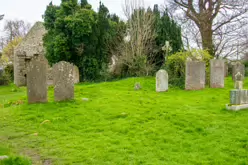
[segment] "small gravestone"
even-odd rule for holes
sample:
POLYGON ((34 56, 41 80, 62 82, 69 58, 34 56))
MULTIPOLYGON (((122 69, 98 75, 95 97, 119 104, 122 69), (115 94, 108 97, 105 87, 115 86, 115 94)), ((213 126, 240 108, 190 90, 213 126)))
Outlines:
POLYGON ((210 87, 213 88, 224 88, 224 84, 225 68, 225 61, 223 60, 219 60, 214 59, 210 60, 210 87))
POLYGON ((159 70, 156 74, 156 91, 159 92, 163 92, 168 91, 168 74, 166 70, 161 70, 163 69, 159 70))
POLYGON ((80 76, 80 75, 78 67, 75 65, 74 64, 73 74, 74 84, 76 84, 80 82, 80 78, 79 80, 80 76))
POLYGON ((239 71, 242 76, 242 81, 244 79, 245 75, 245 68, 244 64, 240 63, 241 62, 236 62, 232 67, 232 79, 235 80, 235 76, 239 71))
POLYGON ((234 88, 237 89, 243 89, 243 76, 239 71, 235 76, 235 83, 234 88))
POLYGON ((60 61, 62 62, 56 63, 53 67, 54 85, 54 95, 55 101, 61 101, 70 100, 74 98, 74 83, 73 72, 74 68, 73 64, 64 61, 60 61))
POLYGON ((206 66, 205 62, 191 61, 187 61, 186 64, 186 72, 185 89, 188 90, 200 90, 205 88, 205 72, 206 66))
POLYGON ((231 90, 230 93, 230 104, 227 104, 226 107, 229 110, 237 111, 243 109, 248 109, 248 91, 247 89, 243 89, 243 75, 239 72, 234 76, 235 78, 235 87, 236 89, 231 90))
POLYGON ((140 83, 138 82, 136 82, 134 86, 134 90, 140 90, 142 88, 140 83))
POLYGON ((28 102, 29 104, 34 103, 43 103, 47 102, 47 68, 48 64, 47 60, 40 60, 36 58, 34 58, 28 63, 27 72, 27 86, 28 102))

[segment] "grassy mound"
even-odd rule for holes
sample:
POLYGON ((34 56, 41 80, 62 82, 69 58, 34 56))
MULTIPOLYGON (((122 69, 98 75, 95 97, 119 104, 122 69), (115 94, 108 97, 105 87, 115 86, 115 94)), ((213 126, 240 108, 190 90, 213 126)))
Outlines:
POLYGON ((207 88, 201 91, 185 91, 171 87, 167 93, 155 93, 155 78, 132 78, 119 81, 95 84, 80 84, 75 87, 75 101, 57 103, 53 102, 53 89, 49 88, 49 103, 28 105, 26 99, 26 88, 17 89, 13 86, 5 87, 0 87, 0 143, 7 145, 17 153, 28 156, 33 160, 34 164, 44 163, 57 164, 157 164, 168 164, 172 165, 181 164, 246 164, 248 160, 248 126, 247 121, 248 111, 230 112, 225 110, 225 104, 229 102, 229 91, 234 85, 230 78, 226 79, 226 85, 224 89, 211 89, 207 88), (142 87, 138 92, 134 90, 134 82, 140 82, 142 87), (88 97, 88 101, 81 100, 88 97))

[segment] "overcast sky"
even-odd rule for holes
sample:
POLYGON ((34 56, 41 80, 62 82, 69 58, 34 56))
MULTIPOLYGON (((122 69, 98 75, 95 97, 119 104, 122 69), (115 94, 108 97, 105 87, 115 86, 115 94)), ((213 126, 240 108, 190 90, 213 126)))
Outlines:
MULTIPOLYGON (((20 19, 24 20, 33 24, 37 21, 42 21, 42 15, 43 15, 47 5, 52 1, 50 0, 1 0, 0 7, 0 14, 5 14, 5 15, 4 19, 20 19)), ((124 0, 101 0, 104 4, 104 5, 108 7, 110 13, 115 13, 121 17, 123 18, 122 6, 124 2, 124 0)), ((157 4, 161 5, 164 4, 164 0, 144 0, 146 6, 154 6, 152 5, 157 4)), ((96 11, 99 5, 99 0, 88 0, 88 4, 89 2, 93 7, 96 11)), ((52 0, 54 4, 59 5, 61 1, 62 0, 52 0)), ((1 21, 0 22, 0 32, 3 28, 4 21, 3 20, 1 21)))

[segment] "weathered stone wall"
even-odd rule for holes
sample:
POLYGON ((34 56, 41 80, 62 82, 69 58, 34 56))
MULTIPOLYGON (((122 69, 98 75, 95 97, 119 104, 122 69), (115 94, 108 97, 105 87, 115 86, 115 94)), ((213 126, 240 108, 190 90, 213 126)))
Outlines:
POLYGON ((45 53, 43 46, 43 37, 46 32, 42 22, 37 22, 30 30, 21 43, 15 48, 14 55, 14 83, 18 86, 24 86, 26 85, 27 73, 27 67, 30 60, 35 56, 41 56, 41 58, 44 58, 44 51, 45 53))
POLYGON ((185 89, 188 90, 197 90, 204 89, 205 87, 205 76, 206 76, 205 72, 206 66, 205 62, 199 62, 191 61, 187 61, 186 64, 186 71, 185 89))

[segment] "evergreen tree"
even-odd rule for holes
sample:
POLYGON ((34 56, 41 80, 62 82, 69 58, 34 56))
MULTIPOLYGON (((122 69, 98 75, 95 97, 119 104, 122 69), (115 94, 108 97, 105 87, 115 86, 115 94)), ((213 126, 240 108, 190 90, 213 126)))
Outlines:
POLYGON ((51 64, 64 60, 73 63, 79 67, 80 72, 82 80, 95 80, 100 77, 100 73, 103 68, 103 64, 108 64, 110 57, 109 48, 109 44, 112 39, 110 36, 113 30, 111 26, 111 22, 108 10, 101 2, 99 8, 99 12, 97 13, 91 9, 91 6, 87 2, 87 0, 81 0, 80 4, 77 3, 77 0, 63 0, 60 6, 55 6, 51 3, 48 5, 44 15, 44 23, 47 30, 48 31, 44 38, 44 45, 46 49, 46 56, 48 60, 51 64))
POLYGON ((156 54, 154 62, 159 67, 160 67, 164 64, 165 60, 165 52, 161 49, 165 46, 165 42, 168 41, 172 49, 171 50, 168 54, 172 54, 181 50, 182 48, 183 50, 183 44, 181 34, 181 29, 179 25, 169 16, 167 11, 166 11, 161 14, 158 8, 158 5, 154 5, 153 13, 155 14, 156 18, 156 31, 157 35, 156 40, 156 47, 154 50, 155 54, 156 54))
POLYGON ((89 5, 88 4, 87 0, 81 0, 81 4, 80 2, 82 8, 85 8, 87 6, 85 5, 89 5))

